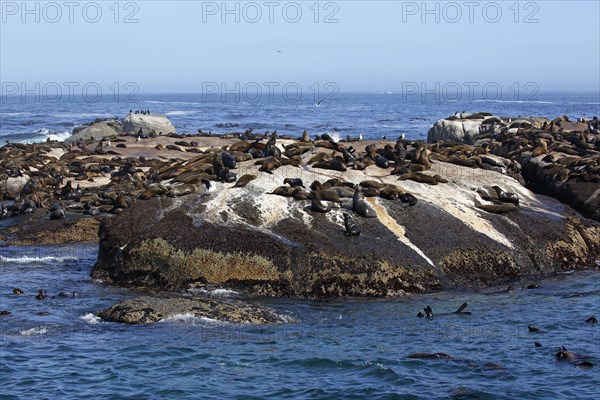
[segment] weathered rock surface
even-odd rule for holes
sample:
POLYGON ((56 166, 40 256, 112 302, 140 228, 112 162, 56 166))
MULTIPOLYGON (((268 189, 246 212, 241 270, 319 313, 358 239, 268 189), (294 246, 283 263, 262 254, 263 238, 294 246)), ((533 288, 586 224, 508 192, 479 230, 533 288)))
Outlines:
POLYGON ((497 133, 501 132, 503 128, 510 129, 517 129, 523 127, 528 127, 541 128, 544 123, 551 122, 545 118, 518 118, 514 119, 494 116, 489 113, 483 113, 467 114, 463 113, 450 116, 445 119, 441 119, 435 122, 433 126, 428 132, 427 142, 434 143, 438 141, 451 141, 472 144, 480 135, 497 133))
POLYGON ((118 121, 101 121, 103 122, 94 123, 81 129, 74 129, 74 134, 65 140, 65 143, 73 143, 77 142, 81 140, 86 141, 94 139, 97 140, 101 138, 116 136, 120 134, 119 126, 114 123, 118 121))
POLYGON ((123 301, 96 314, 105 321, 133 324, 147 324, 182 315, 189 315, 199 318, 203 317, 226 322, 258 324, 288 322, 289 320, 268 308, 232 299, 214 299, 199 297, 188 297, 174 296, 156 297, 145 296, 123 301))
POLYGON ((428 142, 432 143, 439 140, 472 143, 475 137, 479 135, 483 120, 483 119, 461 119, 449 120, 445 119, 436 121, 432 128, 428 131, 428 142))
POLYGON ((30 179, 30 176, 26 175, 20 175, 22 176, 10 177, 6 177, 4 180, 0 180, 0 199, 13 199, 19 195, 27 183, 30 179))
POLYGON ((128 134, 135 135, 166 135, 170 133, 176 133, 176 129, 166 116, 153 114, 147 115, 129 113, 123 120, 123 131, 128 134))
MULTIPOLYGON (((433 186, 408 180, 404 181, 373 165, 363 171, 353 170, 342 172, 314 168, 303 163, 301 167, 283 166, 269 174, 259 172, 253 161, 238 163, 238 173, 249 173, 259 176, 244 188, 232 188, 233 184, 216 183, 216 192, 199 192, 176 198, 155 198, 137 203, 116 218, 103 221, 100 230, 100 253, 92 276, 119 284, 169 290, 184 289, 195 283, 217 284, 250 294, 304 297, 401 295, 454 287, 475 287, 507 283, 521 276, 544 275, 570 269, 597 268, 596 260, 600 258, 600 225, 582 218, 569 207, 551 198, 535 195, 514 179, 496 171, 475 169, 437 161, 426 174, 439 174, 449 182, 433 186), (342 213, 352 209, 352 200, 344 198, 328 214, 310 212, 310 200, 299 200, 270 194, 287 177, 301 178, 306 184, 337 177, 356 184, 367 179, 396 185, 415 195, 419 202, 410 208, 398 200, 368 199, 378 217, 367 219, 354 215, 363 232, 359 237, 345 237, 342 213), (475 206, 481 201, 476 189, 496 184, 521 198, 518 211, 501 215, 489 213, 475 206)), ((305 161, 311 156, 310 152, 302 156, 305 161)))

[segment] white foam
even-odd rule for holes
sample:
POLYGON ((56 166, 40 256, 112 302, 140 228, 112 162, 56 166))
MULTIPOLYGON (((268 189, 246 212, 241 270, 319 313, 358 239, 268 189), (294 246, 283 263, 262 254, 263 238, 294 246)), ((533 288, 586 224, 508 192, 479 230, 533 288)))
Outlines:
POLYGON ((199 318, 189 313, 184 313, 186 314, 176 314, 162 319, 158 322, 183 322, 187 323, 192 322, 199 319, 199 318))
POLYGON ((60 257, 56 256, 46 256, 40 257, 34 256, 32 257, 28 256, 14 257, 10 257, 0 256, 0 263, 23 264, 46 263, 63 262, 69 260, 77 260, 77 257, 68 256, 64 256, 60 257))
POLYGON ((71 136, 71 133, 66 131, 62 132, 55 132, 47 135, 50 140, 58 141, 62 142, 63 141, 71 136))
POLYGON ((335 143, 337 143, 339 142, 341 138, 339 132, 334 132, 330 134, 329 135, 335 143))
POLYGON ((206 317, 197 317, 192 314, 188 313, 183 313, 181 314, 175 314, 164 318, 159 321, 161 323, 167 323, 172 322, 196 324, 198 323, 221 324, 226 324, 227 322, 214 319, 206 317))
POLYGON ((101 322, 101 318, 100 318, 95 315, 91 313, 89 313, 79 317, 79 319, 81 319, 89 324, 97 324, 101 322))
POLYGON ((239 294, 239 292, 232 290, 220 288, 212 290, 200 289, 192 289, 188 290, 191 292, 200 293, 205 293, 210 295, 221 296, 231 296, 239 294))
POLYGON ((39 326, 41 327, 37 327, 31 328, 27 330, 20 331, 20 334, 24 336, 29 336, 42 335, 47 333, 47 328, 43 327, 39 326))

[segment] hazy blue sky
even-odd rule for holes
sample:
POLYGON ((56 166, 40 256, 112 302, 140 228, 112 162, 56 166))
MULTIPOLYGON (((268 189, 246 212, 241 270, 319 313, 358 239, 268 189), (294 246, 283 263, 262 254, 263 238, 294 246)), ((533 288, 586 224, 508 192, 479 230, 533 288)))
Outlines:
POLYGON ((22 2, 1 0, 0 74, 1 82, 97 82, 104 87, 117 83, 135 82, 141 92, 201 92, 205 82, 234 83, 297 82, 305 88, 312 82, 335 82, 341 91, 401 90, 407 82, 426 82, 431 88, 434 83, 497 82, 505 89, 513 83, 535 82, 541 91, 568 90, 600 91, 600 1, 542 1, 530 2, 500 1, 415 2, 385 1, 283 1, 229 2, 225 6, 235 12, 225 15, 222 2, 186 1, 146 1, 120 2, 116 8, 113 1, 77 1, 73 7, 61 2, 27 2, 29 13, 22 9, 22 2), (434 12, 424 15, 423 5, 434 12), (127 16, 139 22, 124 23, 127 16), (97 7, 103 14, 97 17, 97 7))

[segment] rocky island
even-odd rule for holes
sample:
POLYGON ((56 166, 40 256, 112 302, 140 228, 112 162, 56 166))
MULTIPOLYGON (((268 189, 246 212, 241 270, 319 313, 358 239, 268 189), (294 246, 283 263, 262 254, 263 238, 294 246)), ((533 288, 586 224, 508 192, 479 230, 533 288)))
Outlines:
MULTIPOLYGON (((0 231, 0 238, 7 244, 51 243, 80 240, 99 241, 99 255, 91 276, 113 284, 172 293, 219 288, 233 290, 247 296, 277 296, 307 298, 343 296, 396 296, 455 288, 484 287, 534 279, 568 270, 600 268, 600 132, 597 118, 571 122, 567 117, 515 119, 479 113, 454 115, 437 122, 429 132, 427 143, 413 140, 373 141, 302 134, 298 138, 259 135, 249 131, 224 135, 178 134, 159 116, 128 115, 123 121, 102 120, 78 130, 67 143, 8 144, 0 149, 0 198, 11 201, 2 207, 2 218, 15 221, 0 231)), ((100 313, 105 319, 136 322, 121 314, 137 308, 128 303, 100 313)), ((148 322, 172 308, 171 299, 140 315, 138 322, 148 322)), ((235 321, 268 322, 277 320, 261 309, 262 318, 240 318, 235 321)))

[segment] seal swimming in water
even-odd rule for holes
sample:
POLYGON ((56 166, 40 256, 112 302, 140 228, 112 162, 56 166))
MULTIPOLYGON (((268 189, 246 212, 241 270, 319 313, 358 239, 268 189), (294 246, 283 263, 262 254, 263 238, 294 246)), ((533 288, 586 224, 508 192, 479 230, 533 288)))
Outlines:
POLYGON ((41 289, 40 288, 36 296, 37 301, 38 300, 44 300, 46 297, 46 292, 41 289))
POLYGON ((597 324, 598 322, 597 318, 596 318, 593 316, 585 320, 586 323, 597 324))
POLYGON ((0 310, 0 316, 6 315, 10 315, 11 313, 10 311, 6 310, 0 310))
POLYGON ((18 295, 25 293, 19 288, 14 288, 12 292, 13 294, 18 295))
POLYGON ((364 199, 361 192, 359 185, 355 185, 355 192, 353 198, 353 211, 362 216, 368 218, 373 218, 377 217, 375 212, 367 203, 364 199))
POLYGON ((555 359, 561 361, 571 361, 575 359, 575 357, 574 353, 570 352, 565 346, 560 346, 562 347, 560 351, 555 354, 555 359))
POLYGON ((343 215, 344 219, 345 233, 346 236, 359 236, 361 232, 361 229, 347 212, 344 212, 343 215))

